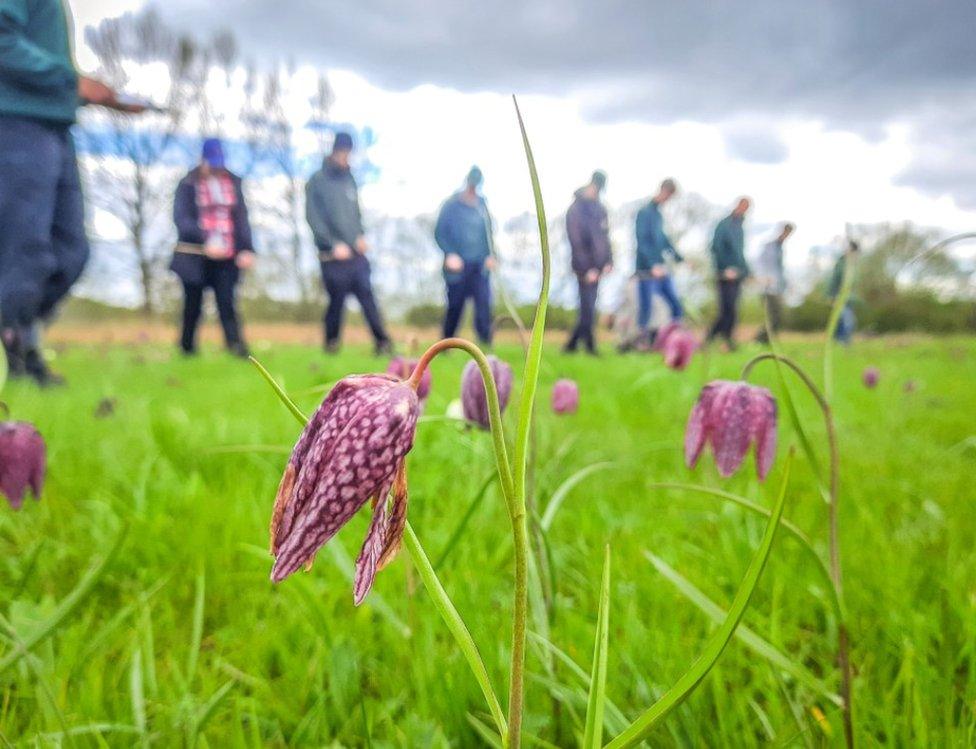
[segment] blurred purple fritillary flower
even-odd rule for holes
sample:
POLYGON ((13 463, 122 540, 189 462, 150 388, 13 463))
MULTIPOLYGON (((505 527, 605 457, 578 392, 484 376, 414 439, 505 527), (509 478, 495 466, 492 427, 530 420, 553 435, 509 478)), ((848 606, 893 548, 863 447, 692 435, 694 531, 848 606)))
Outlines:
MULTIPOLYGON (((395 356, 390 362, 387 368, 387 373, 395 376, 402 380, 408 379, 419 362, 415 359, 410 359, 400 356, 395 356)), ((425 401, 429 395, 432 385, 432 376, 430 368, 426 367, 423 373, 417 391, 418 398, 422 401, 425 401)))
POLYGON ((0 427, 0 490, 5 496, 13 509, 18 510, 22 505, 27 488, 31 489, 35 500, 40 498, 46 470, 46 450, 44 441, 33 425, 25 422, 1 422, 0 427))
POLYGON ((774 461, 777 441, 777 408, 775 399, 769 390, 742 382, 718 380, 705 385, 689 417, 685 438, 685 460, 689 469, 695 466, 706 442, 711 444, 720 476, 729 477, 740 467, 751 443, 755 441, 756 468, 759 479, 764 481, 774 461))
POLYGON ((576 413, 579 403, 579 389, 576 383, 570 379, 560 379, 554 385, 552 391, 551 402, 553 411, 558 414, 572 414, 576 413))
POLYGON ((664 351, 667 342, 673 333, 683 330, 682 325, 680 321, 672 320, 659 328, 654 338, 652 349, 655 351, 664 351))
MULTIPOLYGON (((486 430, 490 428, 485 384, 480 370, 474 361, 469 361, 462 373, 461 386, 461 402, 464 418, 486 430)), ((506 363, 493 356, 489 356, 488 361, 497 389, 499 404, 499 409, 503 412, 509 400, 513 382, 513 373, 511 367, 506 363)))
POLYGON ((873 366, 869 366, 863 371, 862 380, 865 387, 873 389, 878 385, 880 378, 880 372, 878 368, 873 366))
POLYGON ((663 345, 663 354, 665 365, 674 370, 681 371, 685 369, 699 345, 698 341, 692 333, 684 329, 675 329, 669 333, 663 345))
POLYGON ((278 489, 271 524, 271 551, 275 559, 270 579, 277 583, 303 566, 309 568, 318 550, 372 498, 373 506, 372 519, 355 567, 354 602, 358 606, 370 590, 376 573, 397 554, 405 525, 408 500, 404 458, 413 445, 420 402, 411 385, 386 374, 348 376, 335 385, 306 426, 294 448, 278 489))

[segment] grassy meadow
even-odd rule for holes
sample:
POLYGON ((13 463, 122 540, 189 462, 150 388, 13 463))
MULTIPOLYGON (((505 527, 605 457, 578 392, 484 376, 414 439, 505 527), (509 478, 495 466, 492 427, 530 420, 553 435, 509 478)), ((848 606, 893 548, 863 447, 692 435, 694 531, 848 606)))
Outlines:
MULTIPOLYGON (((34 422, 48 441, 49 472, 44 498, 14 513, 0 502, 0 745, 20 747, 471 747, 483 745, 477 726, 489 723, 482 694, 405 553, 380 574, 364 606, 352 607, 351 567, 367 529, 365 510, 320 552, 314 568, 274 587, 269 581, 268 525, 278 480, 300 428, 251 365, 209 348, 198 359, 182 359, 163 343, 90 343, 60 347, 56 364, 71 386, 45 393, 18 382, 3 390, 13 418, 34 422)), ((529 637, 526 731, 553 746, 575 746, 582 731, 605 544, 612 552, 607 738, 653 702, 692 663, 736 590, 763 532, 766 519, 720 499, 684 490, 651 488, 655 482, 687 482, 725 489, 771 507, 794 434, 780 396, 780 449, 770 479, 759 485, 751 461, 732 479, 721 480, 708 453, 693 472, 682 464, 684 422, 704 381, 735 377, 757 348, 697 356, 685 373, 668 371, 658 355, 566 357, 553 339, 543 357, 534 485, 538 513, 554 500, 547 540, 553 608, 547 639, 529 637), (547 407, 551 384, 562 376, 578 380, 582 395, 578 414, 555 417, 547 407)), ((976 342, 968 338, 863 340, 835 355, 834 399, 841 450, 841 539, 855 678, 855 720, 860 746, 973 746, 976 742, 976 387, 976 342), (870 364, 882 372, 877 389, 864 388, 860 372, 870 364)), ((782 530, 743 623, 753 638, 734 638, 713 672, 647 743, 662 747, 836 746, 844 740, 837 706, 836 627, 822 575, 800 544, 782 530)), ((411 522, 479 647, 503 704, 510 646, 512 543, 487 434, 442 417, 456 395, 465 356, 457 351, 433 363, 434 387, 409 460, 411 522)), ((254 352, 305 411, 312 412, 330 384, 347 373, 385 369, 363 346, 330 358, 310 346, 265 343, 254 352)), ((785 514, 826 558, 828 513, 802 450, 795 459, 785 514)), ((824 461, 824 427, 813 401, 789 379, 803 423, 824 461)), ((822 343, 812 337, 783 345, 820 382, 822 343)), ((764 362, 751 378, 782 395, 774 366, 764 362)), ((520 348, 502 344, 496 353, 521 370, 520 348)))

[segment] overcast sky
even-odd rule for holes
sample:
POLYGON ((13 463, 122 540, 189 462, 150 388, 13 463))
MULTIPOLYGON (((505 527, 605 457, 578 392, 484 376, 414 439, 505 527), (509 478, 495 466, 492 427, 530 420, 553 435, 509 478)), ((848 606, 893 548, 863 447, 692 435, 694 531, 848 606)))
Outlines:
MULTIPOLYGON (((797 246, 823 244, 842 232, 845 223, 906 219, 951 230, 976 230, 976 1, 858 2, 761 0, 752 2, 613 0, 501 0, 473 3, 450 0, 365 0, 355 3, 314 0, 166 0, 158 9, 174 25, 199 34, 230 24, 246 56, 287 58, 329 71, 336 95, 335 118, 375 128, 378 142, 370 152, 382 175, 362 196, 379 210, 405 215, 434 210, 475 162, 486 172, 485 191, 494 212, 504 219, 530 207, 528 186, 509 94, 518 93, 535 147, 549 212, 563 212, 572 192, 597 167, 609 172, 607 201, 619 203, 647 196, 665 175, 719 204, 728 205, 741 193, 756 200, 751 222, 756 236, 781 218, 798 222, 797 246)), ((83 26, 143 4, 137 0, 70 0, 77 20, 80 64, 91 63, 80 39, 83 26)))

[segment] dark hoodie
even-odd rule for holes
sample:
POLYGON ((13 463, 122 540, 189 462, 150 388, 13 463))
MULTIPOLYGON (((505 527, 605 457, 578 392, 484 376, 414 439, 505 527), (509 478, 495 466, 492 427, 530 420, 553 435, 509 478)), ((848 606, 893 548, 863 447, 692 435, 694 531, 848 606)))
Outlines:
POLYGON ((568 210, 566 216, 567 233, 571 248, 573 272, 583 274, 591 270, 601 270, 612 262, 612 258, 607 211, 598 199, 592 199, 585 196, 585 187, 576 191, 574 201, 568 210))
POLYGON ((355 242, 364 232, 356 182, 350 170, 337 165, 327 157, 321 169, 312 175, 306 185, 306 217, 318 249, 324 253, 330 253, 336 243, 345 243, 355 251, 355 242))

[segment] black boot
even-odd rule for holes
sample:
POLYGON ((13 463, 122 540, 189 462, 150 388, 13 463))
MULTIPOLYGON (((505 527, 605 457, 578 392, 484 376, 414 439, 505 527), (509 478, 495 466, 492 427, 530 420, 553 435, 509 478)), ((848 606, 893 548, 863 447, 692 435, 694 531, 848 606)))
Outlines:
POLYGON ((25 353, 24 360, 24 366, 26 374, 36 381, 37 384, 42 387, 51 387, 65 385, 65 379, 60 375, 51 371, 37 349, 30 349, 25 353))
POLYGON ((374 352, 375 356, 392 356, 394 351, 392 343, 389 339, 384 339, 376 342, 374 352))
POLYGON ((242 342, 238 342, 229 345, 228 350, 232 355, 241 358, 246 359, 250 357, 250 351, 246 344, 242 342))
POLYGON ((2 331, 2 337, 7 363, 8 377, 12 379, 23 377, 25 373, 25 367, 23 347, 20 336, 16 330, 12 328, 7 328, 2 331))

